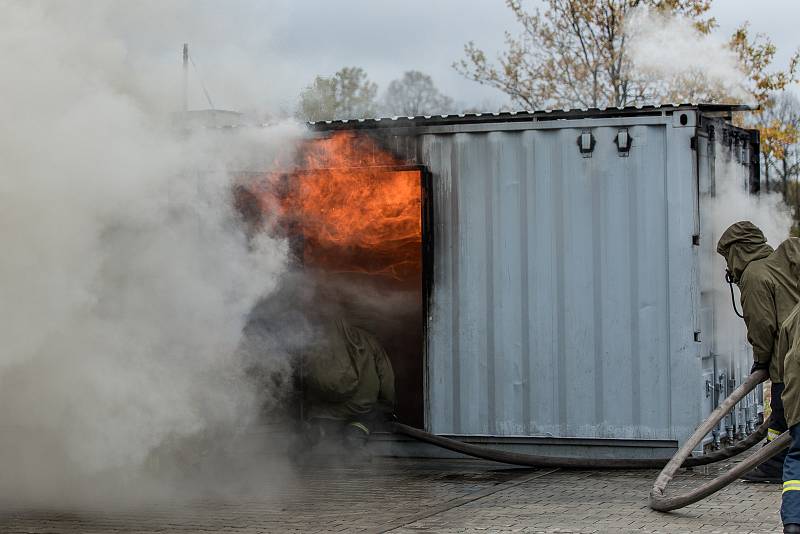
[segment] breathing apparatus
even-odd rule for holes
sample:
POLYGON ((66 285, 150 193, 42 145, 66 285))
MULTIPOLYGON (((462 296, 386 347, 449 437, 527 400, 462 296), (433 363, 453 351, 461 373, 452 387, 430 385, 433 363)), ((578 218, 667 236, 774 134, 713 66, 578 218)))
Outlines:
POLYGON ((733 273, 728 269, 726 269, 725 274, 725 281, 729 284, 733 309, 736 315, 744 320, 743 314, 739 312, 736 306, 734 291, 733 287, 735 280, 733 273))

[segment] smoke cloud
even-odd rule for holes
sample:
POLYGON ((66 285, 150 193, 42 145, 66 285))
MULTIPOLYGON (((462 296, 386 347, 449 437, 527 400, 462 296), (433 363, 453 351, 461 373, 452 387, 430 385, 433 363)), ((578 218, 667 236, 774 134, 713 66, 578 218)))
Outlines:
MULTIPOLYGON (((780 193, 774 192, 761 192, 757 197, 748 193, 747 168, 734 160, 725 161, 725 156, 718 156, 723 162, 718 162, 715 183, 715 195, 712 205, 712 224, 718 238, 732 223, 744 220, 750 220, 762 230, 769 243, 775 248, 788 237, 793 223, 789 207, 784 203, 780 193)), ((718 147, 717 154, 724 154, 724 148, 718 147)))
MULTIPOLYGON (((107 3, 56 3, 2 2, 0 24, 0 99, 5 110, 0 132, 0 300, 0 499, 54 503, 125 490, 159 451, 193 437, 212 434, 233 435, 257 415, 260 397, 246 379, 238 348, 246 318, 257 299, 274 290, 286 268, 286 245, 263 234, 249 241, 232 207, 231 184, 233 171, 249 166, 248 153, 268 162, 300 132, 292 123, 256 129, 241 135, 210 131, 180 132, 166 111, 176 109, 180 94, 163 94, 160 65, 135 56, 108 28, 119 25, 120 5, 107 3)), ((246 72, 235 83, 247 84, 246 72)), ((276 357, 278 371, 286 366, 276 357)))
POLYGON ((728 44, 716 34, 703 34, 695 28, 691 20, 684 17, 662 13, 646 8, 637 8, 626 18, 625 33, 629 40, 627 47, 635 70, 645 75, 678 87, 683 98, 702 98, 709 92, 743 102, 750 102, 752 98, 745 85, 746 78, 740 66, 738 58, 728 44))

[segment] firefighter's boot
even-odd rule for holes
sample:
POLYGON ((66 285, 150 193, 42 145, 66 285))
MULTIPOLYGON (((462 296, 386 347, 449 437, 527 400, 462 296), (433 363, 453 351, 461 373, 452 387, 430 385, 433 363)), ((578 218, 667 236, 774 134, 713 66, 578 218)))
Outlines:
POLYGON ((344 430, 343 439, 346 453, 350 463, 362 463, 371 461, 371 457, 366 446, 369 439, 370 433, 369 429, 361 422, 354 421, 347 424, 344 430))
POLYGON ((769 459, 741 477, 743 480, 755 483, 780 484, 783 482, 783 461, 785 457, 785 453, 769 459))

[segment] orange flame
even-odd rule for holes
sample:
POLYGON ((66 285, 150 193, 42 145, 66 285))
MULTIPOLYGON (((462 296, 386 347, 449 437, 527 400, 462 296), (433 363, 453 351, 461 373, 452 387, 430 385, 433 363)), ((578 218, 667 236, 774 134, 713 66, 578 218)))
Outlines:
MULTIPOLYGON (((337 133, 329 138, 312 140, 301 149, 301 166, 289 175, 278 201, 283 222, 292 234, 302 236, 302 255, 304 264, 334 272, 356 272, 387 276, 399 281, 412 282, 421 273, 421 172, 417 169, 402 169, 400 161, 368 138, 345 133, 337 133)), ((268 181, 274 191, 277 180, 274 175, 268 181)))

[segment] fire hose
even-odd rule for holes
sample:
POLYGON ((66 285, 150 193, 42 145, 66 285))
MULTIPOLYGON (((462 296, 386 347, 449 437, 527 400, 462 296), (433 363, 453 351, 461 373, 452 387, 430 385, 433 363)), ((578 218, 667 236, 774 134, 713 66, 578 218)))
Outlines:
MULTIPOLYGON (((649 506, 654 510, 665 512, 678 509, 703 499, 725 487, 745 473, 788 447, 791 439, 786 431, 769 444, 727 472, 684 494, 670 496, 666 494, 667 486, 682 465, 688 465, 689 456, 692 451, 711 430, 732 410, 736 403, 768 377, 767 370, 758 370, 753 373, 727 398, 718 406, 678 451, 659 474, 650 493, 649 506)), ((766 428, 768 420, 760 426, 766 428)))
POLYGON ((690 457, 691 452, 722 418, 730 412, 738 401, 767 378, 767 371, 756 371, 718 406, 690 438, 670 460, 658 458, 585 458, 527 454, 489 448, 430 433, 398 422, 393 422, 391 428, 393 432, 455 452, 482 459, 520 466, 542 468, 593 469, 648 469, 663 468, 651 492, 650 505, 654 510, 665 511, 677 509, 705 498, 734 481, 744 473, 787 447, 790 439, 787 432, 724 474, 683 495, 666 496, 666 488, 679 468, 701 466, 729 459, 749 449, 763 440, 767 433, 769 421, 765 421, 745 439, 721 450, 697 457, 690 457))
MULTIPOLYGON (((566 468, 571 469, 654 469, 663 467, 668 464, 668 460, 661 458, 584 458, 526 454, 488 448, 429 433, 423 430, 395 422, 391 424, 393 432, 455 452, 481 459, 514 465, 529 467, 566 468)), ((697 457, 687 458, 683 464, 686 467, 696 467, 728 459, 741 453, 763 440, 767 433, 767 426, 765 422, 746 438, 731 446, 716 452, 697 457)))

